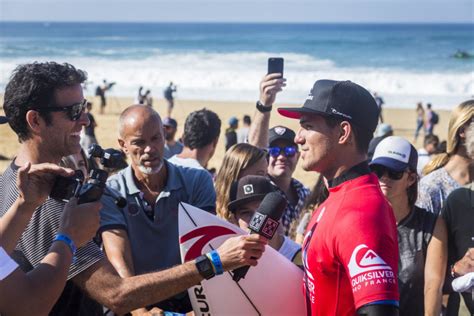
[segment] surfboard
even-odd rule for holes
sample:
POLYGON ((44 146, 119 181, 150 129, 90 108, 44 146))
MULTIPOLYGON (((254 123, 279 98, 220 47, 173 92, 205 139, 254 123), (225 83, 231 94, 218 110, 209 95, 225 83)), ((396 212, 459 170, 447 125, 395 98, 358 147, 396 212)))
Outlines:
MULTIPOLYGON (((257 266, 250 268, 245 278, 238 282, 232 281, 232 272, 226 272, 209 280, 204 280, 198 285, 188 289, 189 294, 195 315, 243 315, 247 316, 258 315, 306 315, 304 298, 302 290, 303 271, 268 245, 257 266)), ((233 236, 247 234, 247 233, 235 225, 186 203, 179 203, 179 230, 181 257, 183 262, 189 261, 200 255, 218 248, 224 241, 233 236)))

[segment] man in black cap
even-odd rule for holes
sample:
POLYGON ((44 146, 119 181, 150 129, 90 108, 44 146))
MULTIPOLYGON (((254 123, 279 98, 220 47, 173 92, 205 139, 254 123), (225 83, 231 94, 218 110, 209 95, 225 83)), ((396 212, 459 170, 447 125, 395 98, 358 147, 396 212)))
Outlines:
POLYGON ((282 222, 285 234, 288 236, 291 224, 295 221, 298 220, 306 199, 309 194, 309 189, 300 182, 292 177, 296 167, 300 154, 298 149, 298 145, 294 142, 295 136, 295 132, 287 127, 281 126, 275 126, 269 130, 269 145, 268 149, 269 157, 269 163, 267 171, 269 176, 276 185, 276 188, 288 202, 287 206, 282 217, 282 222))
MULTIPOLYGON (((250 222, 265 196, 269 193, 275 191, 275 187, 267 177, 250 175, 242 178, 235 182, 231 188, 230 201, 228 208, 232 213, 236 224, 242 229, 247 230, 250 222)), ((301 257, 301 246, 288 237, 284 235, 283 227, 280 225, 273 238, 269 241, 269 245, 291 261, 298 265, 302 266, 301 257)))
POLYGON ((281 115, 299 120, 301 126, 294 141, 301 146, 301 155, 304 170, 318 172, 326 178, 328 185, 329 197, 314 213, 308 226, 303 245, 303 259, 305 271, 304 284, 308 314, 313 315, 398 315, 398 296, 397 276, 398 250, 396 225, 392 210, 381 192, 376 175, 370 173, 367 161, 367 149, 378 122, 379 110, 371 94, 364 88, 349 81, 318 80, 314 85, 302 108, 278 108, 281 115))
POLYGON ((295 132, 287 127, 283 126, 275 126, 269 130, 269 123, 273 104, 276 98, 276 94, 281 91, 286 85, 286 79, 281 77, 280 73, 274 73, 265 75, 260 84, 260 97, 256 104, 256 110, 250 128, 248 137, 249 143, 260 148, 266 148, 269 152, 269 165, 267 170, 268 174, 287 201, 287 206, 282 217, 282 222, 286 236, 290 231, 290 227, 293 222, 298 219, 303 207, 305 199, 309 194, 309 189, 300 182, 292 177, 300 155, 297 145, 294 140, 295 136, 295 132))

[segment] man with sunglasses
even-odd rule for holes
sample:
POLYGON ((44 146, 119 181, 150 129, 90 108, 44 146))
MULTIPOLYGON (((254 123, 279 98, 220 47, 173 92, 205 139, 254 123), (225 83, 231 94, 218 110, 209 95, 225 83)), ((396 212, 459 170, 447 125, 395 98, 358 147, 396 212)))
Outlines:
POLYGON ((285 235, 289 235, 290 226, 294 221, 298 220, 305 201, 309 193, 309 189, 300 182, 292 177, 296 167, 300 154, 298 149, 298 145, 294 142, 295 136, 295 132, 287 127, 281 126, 275 126, 269 130, 269 145, 268 149, 269 161, 267 172, 272 181, 276 184, 276 188, 288 202, 287 206, 282 216, 281 220, 285 235))
POLYGON ((269 153, 269 164, 267 171, 269 176, 276 185, 276 189, 284 196, 288 203, 281 220, 286 235, 290 234, 290 228, 293 222, 298 219, 303 207, 305 199, 309 194, 309 189, 297 180, 292 177, 300 155, 298 149, 298 145, 294 142, 295 132, 287 127, 281 126, 275 126, 269 130, 269 125, 272 107, 277 95, 286 85, 286 79, 282 77, 280 73, 273 73, 265 75, 260 83, 260 97, 256 104, 256 110, 249 130, 248 139, 249 143, 260 148, 266 148, 269 153))
MULTIPOLYGON (((102 304, 119 314, 124 314, 134 309, 161 301, 216 275, 214 262, 204 255, 185 263, 166 270, 133 277, 122 278, 103 254, 99 247, 92 241, 77 249, 73 239, 63 234, 57 234, 65 203, 49 198, 37 209, 19 241, 14 258, 25 272, 39 266, 53 243, 59 241, 66 244, 75 258, 70 267, 65 287, 49 315, 102 315, 102 304)), ((19 137, 20 148, 15 159, 2 176, 0 183, 0 216, 3 216, 19 195, 16 179, 18 167, 28 162, 33 164, 44 163, 58 164, 62 157, 79 152, 81 148, 79 143, 81 128, 89 123, 83 110, 85 102, 81 85, 86 79, 85 73, 69 64, 58 64, 53 62, 20 65, 15 69, 5 91, 3 106, 11 127, 19 137)), ((256 265, 268 240, 257 235, 249 235, 229 239, 217 249, 217 254, 220 259, 216 264, 227 271, 246 265, 256 265)), ((161 120, 157 114, 157 124, 152 125, 158 133, 152 137, 154 141, 164 144, 161 120)), ((156 164, 156 160, 144 164, 156 164)), ((30 298, 24 297, 26 305, 30 298)), ((106 206, 107 196, 102 201, 106 206)))
POLYGON ((308 315, 398 315, 398 302, 399 298, 397 282, 398 247, 395 220, 390 206, 380 190, 378 179, 370 170, 367 161, 367 149, 378 122, 379 110, 371 94, 364 88, 349 81, 317 80, 301 108, 279 108, 278 112, 284 116, 299 120, 300 128, 294 141, 301 146, 301 155, 304 170, 318 172, 326 178, 330 197, 316 209, 308 226, 303 245, 303 258, 305 274, 304 285, 308 315))

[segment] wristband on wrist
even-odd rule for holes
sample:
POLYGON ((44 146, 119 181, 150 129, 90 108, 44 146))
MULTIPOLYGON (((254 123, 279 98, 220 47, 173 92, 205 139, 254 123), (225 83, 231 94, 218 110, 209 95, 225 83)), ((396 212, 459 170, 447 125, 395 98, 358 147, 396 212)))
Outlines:
POLYGON ((207 254, 208 257, 211 261, 215 271, 216 275, 219 275, 224 273, 223 266, 219 255, 217 251, 215 249, 207 254))
POLYGON ((257 110, 262 113, 269 112, 272 110, 272 106, 267 106, 263 105, 260 101, 257 101, 256 106, 257 110))
POLYGON ((455 264, 452 264, 450 268, 450 273, 453 278, 457 278, 459 276, 455 271, 455 264))
POLYGON ((74 256, 75 258, 76 251, 77 249, 72 239, 70 239, 67 235, 59 233, 58 233, 53 240, 53 242, 58 241, 64 242, 69 248, 71 250, 73 258, 74 256))

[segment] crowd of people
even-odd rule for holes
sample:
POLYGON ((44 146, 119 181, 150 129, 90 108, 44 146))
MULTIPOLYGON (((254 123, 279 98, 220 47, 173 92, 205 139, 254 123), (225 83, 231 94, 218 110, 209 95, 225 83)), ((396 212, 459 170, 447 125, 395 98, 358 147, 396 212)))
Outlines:
POLYGON ((5 91, 3 108, 7 117, 1 117, 0 123, 8 123, 18 137, 20 144, 17 154, 0 179, 0 314, 102 315, 115 314, 149 315, 169 312, 185 314, 193 310, 187 289, 203 281, 243 266, 256 266, 268 245, 303 270, 302 293, 309 315, 457 315, 461 296, 470 313, 474 313, 473 293, 474 267, 474 99, 456 106, 451 115, 445 153, 439 151, 439 140, 433 133, 433 111, 428 120, 417 110, 425 128, 424 147, 418 151, 407 139, 395 135, 389 123, 379 124, 382 104, 363 87, 350 81, 319 80, 314 83, 302 107, 278 108, 279 115, 300 121, 297 132, 283 125, 269 126, 277 95, 287 84, 280 74, 266 74, 260 83, 260 95, 253 118, 243 117, 244 127, 238 130, 238 118, 230 117, 226 131, 226 152, 215 176, 207 169, 218 145, 222 119, 208 108, 187 115, 181 140, 176 137, 178 122, 171 117, 174 84, 169 85, 170 102, 165 119, 144 100, 124 109, 117 122, 120 151, 128 158, 128 165, 106 178, 106 188, 115 194, 104 195, 97 201, 79 202, 75 196, 68 201, 48 197, 57 176, 72 176, 75 168, 89 174, 91 157, 86 156, 88 146, 97 142, 94 129, 99 127, 90 111, 91 104, 84 99, 82 85, 87 79, 86 73, 69 64, 48 63, 22 64, 14 71, 5 91), (277 232, 271 240, 257 234, 230 237, 216 250, 182 263, 180 254, 177 211, 179 202, 186 202, 246 230, 265 195, 278 192, 287 202, 277 232), (306 172, 316 172, 311 190, 293 177, 299 160, 306 172), (114 195, 126 200, 126 206, 119 207, 114 195))

